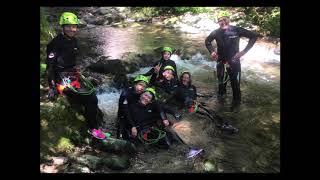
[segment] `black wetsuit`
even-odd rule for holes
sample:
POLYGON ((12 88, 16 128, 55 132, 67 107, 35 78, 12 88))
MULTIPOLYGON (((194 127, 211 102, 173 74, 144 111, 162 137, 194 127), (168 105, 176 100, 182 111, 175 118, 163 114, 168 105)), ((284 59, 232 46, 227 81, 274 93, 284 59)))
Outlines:
POLYGON ((150 81, 151 85, 152 84, 155 82, 157 78, 161 78, 163 77, 162 73, 164 72, 164 67, 168 66, 172 66, 174 69, 174 78, 176 79, 178 78, 177 74, 177 70, 176 65, 174 61, 169 59, 170 60, 166 60, 162 59, 160 60, 155 63, 154 63, 153 67, 157 66, 155 65, 159 65, 161 66, 159 72, 159 76, 157 77, 158 74, 156 73, 155 72, 154 68, 151 69, 146 73, 143 75, 148 76, 152 75, 150 81))
POLYGON ((224 75, 225 73, 225 63, 227 62, 230 66, 230 68, 226 68, 228 75, 230 79, 233 92, 233 98, 234 102, 240 102, 241 98, 240 85, 241 70, 240 59, 233 59, 234 55, 239 52, 239 43, 240 37, 246 37, 250 39, 248 43, 243 52, 248 52, 253 46, 256 40, 257 40, 258 34, 252 32, 240 27, 233 26, 229 26, 229 28, 225 30, 219 28, 213 31, 205 40, 205 44, 207 48, 210 53, 214 52, 214 48, 212 46, 211 42, 216 39, 217 47, 218 60, 217 69, 217 75, 219 82, 219 89, 218 93, 221 97, 226 91, 226 84, 224 75))
POLYGON ((129 105, 130 109, 130 113, 133 120, 131 126, 132 127, 136 127, 138 131, 146 130, 147 129, 151 127, 155 124, 156 120, 160 119, 163 120, 167 119, 167 117, 163 109, 159 103, 155 102, 149 104, 145 106, 143 105, 139 102, 132 104, 129 105))
POLYGON ((192 85, 186 86, 181 83, 177 88, 174 93, 174 99, 179 103, 181 107, 190 107, 188 106, 192 105, 193 101, 196 100, 197 96, 197 92, 196 87, 192 85))
MULTIPOLYGON (((69 38, 62 34, 57 35, 47 46, 47 57, 46 61, 47 65, 47 72, 49 84, 50 88, 52 89, 56 88, 56 83, 61 83, 61 73, 66 72, 73 71, 76 64, 76 57, 78 49, 77 42, 76 38, 69 38)), ((88 126, 90 129, 94 128, 98 128, 97 118, 96 117, 98 108, 97 105, 98 101, 96 95, 93 93, 89 95, 81 95, 77 94, 67 88, 62 92, 67 95, 67 97, 70 101, 70 102, 79 104, 84 105, 85 109, 85 116, 88 122, 88 126)))
MULTIPOLYGON (((127 128, 128 129, 130 124, 133 124, 133 122, 129 109, 129 104, 133 104, 138 102, 140 97, 140 94, 135 93, 134 87, 130 87, 122 91, 122 93, 120 94, 118 110, 117 138, 119 138, 121 133, 124 136, 128 135, 126 134, 128 133, 124 132, 127 128)), ((123 137, 126 138, 128 137, 123 137)))
POLYGON ((175 78, 169 81, 164 78, 159 78, 154 82, 154 86, 155 86, 161 89, 165 92, 169 94, 173 94, 177 88, 179 84, 179 81, 175 78))
POLYGON ((155 102, 149 104, 145 106, 143 105, 138 101, 138 102, 131 103, 127 106, 129 111, 128 116, 124 116, 124 119, 122 119, 123 124, 122 122, 121 134, 123 139, 128 140, 133 140, 131 137, 131 131, 132 127, 136 127, 138 132, 139 133, 143 132, 147 130, 154 125, 159 118, 163 120, 167 119, 167 117, 162 106, 159 103, 155 102), (130 120, 125 118, 130 117, 130 120))

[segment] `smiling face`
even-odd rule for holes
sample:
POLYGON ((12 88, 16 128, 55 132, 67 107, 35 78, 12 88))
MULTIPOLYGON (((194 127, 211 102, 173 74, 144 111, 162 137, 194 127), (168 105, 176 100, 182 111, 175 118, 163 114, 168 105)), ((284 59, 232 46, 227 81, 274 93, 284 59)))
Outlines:
POLYGON ((221 29, 227 29, 229 26, 230 21, 228 17, 222 17, 218 19, 218 23, 221 29))
POLYGON ((77 25, 63 25, 63 31, 66 35, 70 37, 74 37, 77 31, 77 25))
POLYGON ((151 102, 153 98, 152 94, 149 92, 143 92, 145 93, 141 94, 140 99, 140 103, 144 105, 146 105, 150 103, 151 103, 151 102))
POLYGON ((136 85, 135 83, 134 89, 135 87, 135 91, 138 95, 139 94, 143 93, 146 87, 146 84, 142 81, 138 82, 136 85))
POLYGON ((165 60, 169 60, 171 56, 170 52, 164 51, 162 54, 163 59, 165 60))
POLYGON ((189 74, 185 73, 184 75, 183 73, 182 80, 182 84, 186 86, 188 86, 190 82, 191 79, 190 78, 189 74))
POLYGON ((173 79, 174 78, 173 73, 173 71, 171 70, 165 70, 162 75, 163 75, 164 78, 169 81, 173 79))

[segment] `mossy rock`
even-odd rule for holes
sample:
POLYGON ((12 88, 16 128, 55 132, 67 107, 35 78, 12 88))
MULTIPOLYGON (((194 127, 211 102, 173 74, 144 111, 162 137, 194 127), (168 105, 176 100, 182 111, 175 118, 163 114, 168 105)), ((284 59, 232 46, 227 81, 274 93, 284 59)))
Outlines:
POLYGON ((72 108, 68 102, 65 97, 59 97, 56 102, 42 102, 40 105, 40 148, 41 152, 46 153, 52 154, 59 153, 68 153, 72 152, 75 146, 74 142, 81 142, 81 134, 80 130, 86 127, 86 122, 79 120, 76 116, 76 111, 72 108))
POLYGON ((73 143, 72 144, 69 138, 61 137, 57 144, 56 148, 58 152, 69 152, 69 153, 73 151, 75 147, 73 143))
POLYGON ((72 157, 72 160, 82 165, 89 167, 90 169, 107 168, 114 170, 120 170, 127 169, 130 165, 129 156, 127 155, 112 155, 105 153, 99 156, 97 156, 88 154, 77 156, 79 157, 72 157))

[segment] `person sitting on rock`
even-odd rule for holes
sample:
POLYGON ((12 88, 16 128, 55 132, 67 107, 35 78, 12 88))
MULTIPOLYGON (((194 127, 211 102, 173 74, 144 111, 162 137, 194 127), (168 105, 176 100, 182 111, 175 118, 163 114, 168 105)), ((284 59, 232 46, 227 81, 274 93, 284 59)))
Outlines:
POLYGON ((154 64, 152 69, 151 69, 146 73, 143 75, 148 76, 152 75, 151 76, 150 82, 152 85, 157 78, 162 78, 163 75, 162 75, 165 70, 163 69, 167 66, 169 66, 173 67, 174 71, 173 76, 174 74, 174 78, 178 78, 176 65, 174 61, 172 60, 170 60, 171 55, 173 52, 172 48, 170 47, 163 47, 161 51, 161 59, 154 64))
POLYGON ((131 141, 133 141, 137 138, 145 144, 161 144, 168 148, 170 144, 165 131, 159 129, 159 126, 163 125, 165 127, 169 126, 170 123, 162 107, 156 100, 156 92, 154 88, 148 87, 145 92, 140 95, 139 101, 135 103, 129 104, 129 109, 132 121, 128 121, 129 125, 125 128, 131 141), (156 121, 160 119, 160 123, 156 121))
POLYGON ((129 105, 132 104, 137 103, 139 100, 140 96, 145 90, 149 83, 149 78, 145 76, 141 75, 139 75, 135 77, 133 81, 134 83, 133 87, 129 87, 129 88, 123 90, 120 95, 118 108, 118 112, 117 133, 117 138, 122 138, 126 140, 130 139, 127 132, 125 132, 129 124, 133 124, 131 115, 129 112, 129 105))
POLYGON ((161 89, 165 92, 169 94, 172 94, 178 86, 179 82, 175 77, 174 79, 175 69, 175 68, 169 65, 164 67, 164 70, 161 78, 160 76, 155 80, 154 85, 155 86, 161 89))
POLYGON ((239 131, 228 123, 222 118, 215 113, 214 111, 210 110, 208 110, 205 106, 207 105, 203 102, 199 102, 197 99, 197 91, 196 87, 192 84, 191 73, 187 71, 183 71, 185 72, 181 73, 179 86, 178 87, 168 101, 169 103, 173 100, 179 104, 180 108, 184 108, 187 109, 188 113, 196 113, 209 117, 216 125, 216 126, 222 130, 234 133, 239 131))
POLYGON ((103 135, 102 131, 98 129, 97 115, 98 109, 97 103, 98 101, 94 91, 95 89, 90 81, 86 80, 75 67, 76 65, 76 59, 78 48, 77 40, 75 36, 79 22, 79 21, 76 15, 70 12, 64 12, 60 18, 59 23, 62 28, 62 33, 59 34, 48 43, 46 51, 47 55, 46 61, 47 67, 46 72, 47 72, 49 87, 48 99, 52 101, 56 99, 58 92, 61 94, 65 94, 70 102, 79 104, 84 105, 85 109, 85 117, 88 124, 89 131, 93 133, 97 136, 103 135))
POLYGON ((181 107, 190 107, 197 98, 197 90, 195 86, 193 84, 192 86, 191 76, 190 72, 186 71, 185 71, 181 73, 179 84, 174 93, 174 97, 177 103, 178 102, 180 106, 181 107))

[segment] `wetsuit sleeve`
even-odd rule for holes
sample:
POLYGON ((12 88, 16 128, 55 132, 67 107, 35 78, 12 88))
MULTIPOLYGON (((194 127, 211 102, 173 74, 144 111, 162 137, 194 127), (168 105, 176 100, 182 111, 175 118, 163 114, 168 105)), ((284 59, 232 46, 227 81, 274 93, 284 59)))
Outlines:
POLYGON ((158 80, 160 79, 155 79, 153 83, 154 86, 158 87, 162 87, 162 83, 158 80))
POLYGON ((54 82, 56 79, 55 75, 55 71, 54 71, 57 61, 58 54, 57 49, 57 44, 55 39, 54 39, 47 45, 46 52, 47 56, 46 57, 47 70, 48 82, 50 87, 54 86, 54 82))
POLYGON ((170 103, 172 101, 177 97, 179 96, 179 88, 180 87, 176 88, 170 96, 166 99, 166 103, 170 103))
POLYGON ((153 64, 153 67, 146 73, 142 75, 146 76, 149 76, 154 74, 155 72, 154 67, 160 63, 158 62, 157 62, 153 64))
POLYGON ((249 38, 249 41, 247 45, 243 51, 244 52, 246 53, 252 48, 256 41, 259 36, 258 34, 253 32, 240 27, 237 27, 237 30, 239 34, 241 37, 245 37, 249 38))
POLYGON ((163 105, 159 103, 155 103, 155 107, 157 112, 159 113, 161 120, 166 120, 167 118, 164 108, 164 106, 163 105))
POLYGON ((176 63, 173 61, 173 66, 175 70, 174 75, 176 80, 178 78, 177 71, 176 63))
POLYGON ((162 108, 165 113, 168 113, 174 116, 176 114, 174 110, 173 110, 169 107, 164 104, 162 104, 162 108))
POLYGON ((197 98, 197 90, 195 86, 193 86, 194 92, 195 93, 194 96, 194 100, 198 99, 197 98))
POLYGON ((155 72, 153 66, 147 73, 143 74, 145 76, 149 76, 153 74, 155 72))
POLYGON ((216 30, 212 32, 211 32, 209 36, 205 39, 205 45, 208 50, 211 55, 213 51, 214 53, 214 49, 212 45, 212 41, 215 40, 216 36, 216 30))
MULTIPOLYGON (((123 93, 121 93, 119 100, 119 109, 120 107, 122 112, 123 112, 123 116, 124 116, 127 121, 128 119, 129 124, 133 127, 135 126, 135 124, 130 113, 129 106, 128 98, 128 94, 125 90, 123 93)), ((119 111, 120 109, 118 110, 119 111)))

